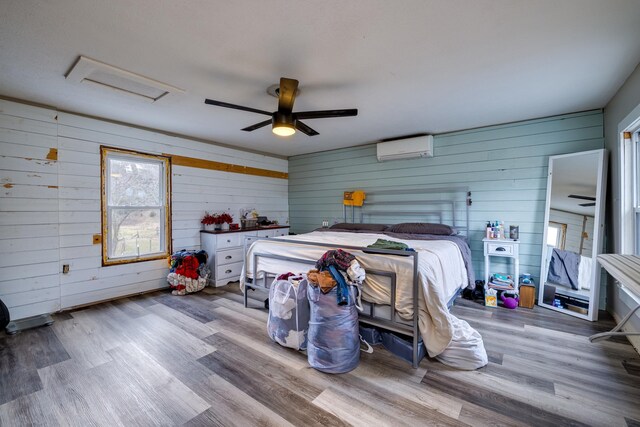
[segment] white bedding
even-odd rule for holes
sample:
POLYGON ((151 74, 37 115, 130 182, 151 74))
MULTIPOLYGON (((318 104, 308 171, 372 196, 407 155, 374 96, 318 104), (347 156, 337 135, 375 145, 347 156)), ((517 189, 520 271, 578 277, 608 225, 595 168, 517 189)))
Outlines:
MULTIPOLYGON (((480 335, 465 322, 448 313, 447 302, 459 289, 467 286, 467 275, 462 256, 456 244, 449 241, 402 240, 379 234, 332 232, 314 232, 306 234, 286 237, 282 239, 331 244, 337 246, 368 246, 380 238, 403 242, 418 251, 419 293, 419 327, 430 357, 438 356, 447 364, 447 348, 455 359, 459 359, 460 348, 471 349, 471 361, 452 361, 448 364, 465 369, 474 369, 488 363, 480 335)), ((254 271, 258 272, 257 278, 262 277, 262 272, 282 273, 290 271, 305 272, 313 267, 309 264, 259 257, 257 269, 253 266, 253 253, 278 255, 315 261, 330 248, 281 242, 276 238, 256 241, 249 249, 241 280, 241 288, 245 277, 255 278, 254 271)), ((371 268, 396 272, 397 281, 396 310, 401 318, 409 321, 413 315, 412 292, 413 274, 412 257, 388 256, 346 250, 357 256, 358 261, 367 270, 371 268)), ((363 300, 380 304, 390 304, 390 291, 387 278, 368 274, 363 291, 363 300)))
POLYGON ((584 256, 580 256, 578 283, 580 289, 590 290, 591 286, 592 277, 592 259, 584 256))

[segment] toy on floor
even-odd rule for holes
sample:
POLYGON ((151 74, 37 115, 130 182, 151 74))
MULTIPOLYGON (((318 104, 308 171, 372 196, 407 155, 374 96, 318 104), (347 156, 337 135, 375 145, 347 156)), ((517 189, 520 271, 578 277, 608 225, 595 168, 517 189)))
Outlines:
POLYGON ((519 300, 518 296, 513 297, 509 297, 505 296, 505 292, 503 292, 500 296, 501 301, 502 301, 505 308, 511 309, 515 309, 518 305, 519 300))

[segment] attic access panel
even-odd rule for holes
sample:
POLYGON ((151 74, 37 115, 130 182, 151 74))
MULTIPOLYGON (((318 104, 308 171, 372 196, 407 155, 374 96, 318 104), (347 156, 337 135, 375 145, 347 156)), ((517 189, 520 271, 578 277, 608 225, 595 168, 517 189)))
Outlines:
POLYGON ((148 102, 154 102, 162 98, 171 93, 184 93, 182 89, 152 79, 105 63, 82 56, 81 55, 66 75, 66 79, 73 82, 90 84, 117 91, 128 95, 132 95, 148 102))

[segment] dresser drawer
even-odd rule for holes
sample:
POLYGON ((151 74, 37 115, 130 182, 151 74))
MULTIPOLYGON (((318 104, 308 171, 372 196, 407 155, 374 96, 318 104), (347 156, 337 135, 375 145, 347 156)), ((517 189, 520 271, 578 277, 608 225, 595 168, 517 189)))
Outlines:
POLYGON ((288 236, 289 232, 289 229, 285 228, 281 228, 283 229, 278 229, 274 230, 275 234, 274 233, 274 237, 288 236))
POLYGON ((258 230, 257 232, 257 236, 260 237, 274 237, 275 235, 275 230, 258 230))
POLYGON ((231 247, 238 246, 242 245, 240 238, 241 237, 239 233, 227 233, 229 234, 216 235, 216 247, 218 250, 231 247))
POLYGON ((242 269, 244 262, 236 262, 238 263, 223 265, 219 265, 216 270, 216 274, 215 279, 218 280, 229 278, 238 277, 238 279, 241 274, 242 269))
POLYGON ((486 251, 488 255, 493 255, 512 256, 516 255, 516 250, 515 245, 511 244, 507 242, 496 242, 492 243, 486 243, 486 251))
POLYGON ((254 235, 248 235, 243 237, 243 241, 240 243, 247 246, 243 246, 244 250, 248 250, 252 243, 259 239, 259 237, 254 235))
POLYGON ((216 257, 216 261, 218 266, 223 265, 230 264, 243 261, 243 247, 235 247, 237 248, 217 251, 215 255, 216 257))

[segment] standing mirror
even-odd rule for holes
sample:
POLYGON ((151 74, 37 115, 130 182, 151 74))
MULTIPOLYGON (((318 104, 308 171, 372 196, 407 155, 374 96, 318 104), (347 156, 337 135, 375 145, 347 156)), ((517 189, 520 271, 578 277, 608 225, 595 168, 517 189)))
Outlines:
POLYGON ((548 176, 538 304, 544 307, 592 321, 597 320, 599 301, 600 269, 596 256, 601 253, 604 222, 604 212, 607 163, 607 151, 602 149, 549 157, 548 176))

